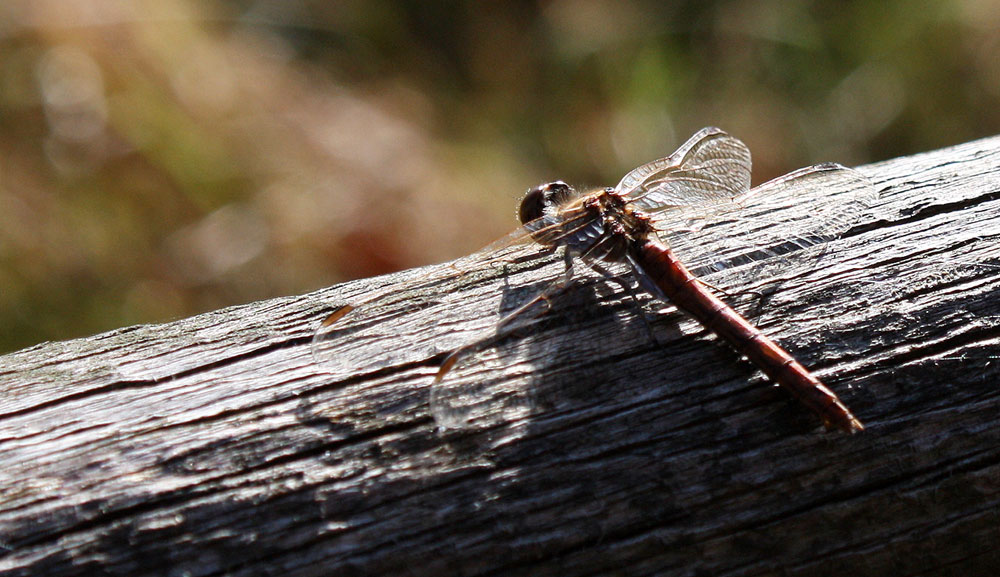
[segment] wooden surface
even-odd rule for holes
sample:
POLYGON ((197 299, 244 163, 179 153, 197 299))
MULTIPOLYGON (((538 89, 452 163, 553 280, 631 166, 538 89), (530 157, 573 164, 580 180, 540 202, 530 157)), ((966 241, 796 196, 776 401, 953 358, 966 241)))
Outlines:
POLYGON ((0 359, 0 574, 7 575, 920 575, 998 574, 1000 559, 1000 137, 865 167, 881 197, 848 235, 829 245, 818 266, 782 270, 784 280, 762 306, 756 322, 828 383, 868 427, 854 436, 822 431, 818 421, 728 349, 675 312, 647 313, 649 327, 620 287, 582 282, 555 298, 551 312, 449 374, 440 391, 469 391, 491 400, 450 429, 440 429, 440 393, 430 403, 433 376, 448 350, 482 334, 506 304, 558 270, 559 262, 485 264, 458 278, 440 266, 340 285, 309 294, 240 306, 162 325, 130 327, 85 339, 39 345, 0 359), (385 296, 347 315, 314 363, 310 337, 321 319, 341 304, 361 302, 364 294, 385 296))

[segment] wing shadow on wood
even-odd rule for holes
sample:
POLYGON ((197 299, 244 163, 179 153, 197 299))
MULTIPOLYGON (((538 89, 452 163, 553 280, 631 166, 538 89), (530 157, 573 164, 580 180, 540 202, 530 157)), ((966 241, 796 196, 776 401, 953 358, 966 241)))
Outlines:
POLYGON ((0 562, 5 575, 374 575, 509 575, 684 574, 731 575, 998 574, 997 512, 1000 508, 1000 359, 1000 273, 974 264, 995 265, 1000 204, 1000 138, 867 167, 889 191, 868 228, 845 241, 849 260, 817 291, 797 280, 765 308, 788 317, 779 325, 768 312, 760 323, 824 376, 870 427, 854 437, 820 434, 817 422, 735 360, 736 354, 703 338, 672 338, 681 317, 650 315, 659 346, 650 345, 625 296, 577 286, 526 334, 511 339, 510 378, 543 390, 542 410, 497 426, 442 439, 428 408, 430 383, 455 331, 483 319, 459 292, 479 290, 499 298, 489 272, 460 283, 405 284, 440 270, 429 269, 345 285, 316 294, 246 305, 157 326, 136 327, 75 341, 48 343, 0 358, 4 394, 0 441, 0 562), (351 320, 350 361, 327 369, 314 366, 307 345, 323 298, 372 294, 395 291, 388 303, 351 320), (603 359, 579 350, 580 332, 612 353, 603 359), (410 311, 414 293, 423 309, 410 311))
MULTIPOLYGON (((431 410, 445 435, 499 426, 530 426, 530 421, 539 418, 551 418, 553 414, 578 411, 583 406, 601 405, 615 396, 613 388, 616 365, 612 358, 652 346, 651 337, 645 329, 642 310, 617 287, 590 279, 575 282, 550 298, 550 309, 544 314, 527 320, 504 334, 479 354, 468 357, 455 373, 436 385, 431 410), (438 405, 450 402, 458 405, 449 415, 438 405), (443 412, 448 420, 440 418, 443 412)), ((510 309, 519 306, 522 299, 516 290, 511 292, 510 309)))

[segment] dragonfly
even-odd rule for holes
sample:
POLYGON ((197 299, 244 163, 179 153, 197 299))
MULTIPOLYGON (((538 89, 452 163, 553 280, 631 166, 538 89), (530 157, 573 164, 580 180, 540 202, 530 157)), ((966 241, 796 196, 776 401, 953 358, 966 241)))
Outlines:
MULTIPOLYGON (((875 196, 873 184, 860 172, 831 162, 803 168, 751 189, 751 152, 742 141, 713 126, 700 130, 671 155, 642 165, 626 174, 616 186, 581 192, 560 180, 529 189, 518 210, 522 226, 511 235, 481 251, 488 260, 514 245, 533 244, 546 254, 561 250, 565 269, 557 279, 497 322, 495 338, 481 339, 452 351, 443 361, 433 381, 436 388, 455 367, 488 342, 513 333, 523 319, 537 314, 539 304, 548 305, 553 294, 570 286, 578 261, 601 277, 619 282, 631 293, 634 287, 683 311, 734 348, 772 380, 819 417, 826 427, 854 434, 865 427, 836 394, 779 345, 713 293, 720 288, 701 279, 728 278, 728 282, 741 283, 760 272, 759 263, 781 263, 795 252, 830 241, 846 231, 875 196), (802 191, 809 186, 823 186, 828 193, 817 198, 803 198, 802 191), (804 210, 785 210, 807 203, 804 210)), ((359 305, 344 305, 324 319, 314 338, 314 352, 335 333, 334 326, 359 305)), ((433 388, 431 402, 442 395, 433 388)))

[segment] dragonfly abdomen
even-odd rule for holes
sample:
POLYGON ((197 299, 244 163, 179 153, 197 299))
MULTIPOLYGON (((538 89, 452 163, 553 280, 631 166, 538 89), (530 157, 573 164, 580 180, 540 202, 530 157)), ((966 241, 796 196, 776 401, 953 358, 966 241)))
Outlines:
POLYGON ((713 331, 750 360, 773 381, 783 387, 818 415, 828 427, 835 427, 850 433, 862 430, 863 426, 833 392, 824 385, 793 357, 708 290, 679 262, 666 245, 654 240, 647 240, 638 251, 637 260, 654 283, 671 302, 692 316, 708 329, 713 331))

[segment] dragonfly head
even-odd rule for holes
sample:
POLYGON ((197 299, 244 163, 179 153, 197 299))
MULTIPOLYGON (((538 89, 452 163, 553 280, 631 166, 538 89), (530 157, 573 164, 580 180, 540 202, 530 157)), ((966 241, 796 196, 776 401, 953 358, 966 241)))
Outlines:
POLYGON ((520 204, 519 215, 521 223, 525 224, 552 213, 559 205, 575 195, 575 190, 563 181, 556 181, 537 186, 528 191, 520 204))

